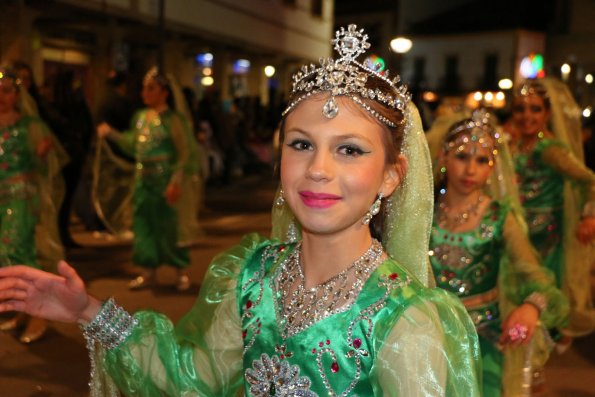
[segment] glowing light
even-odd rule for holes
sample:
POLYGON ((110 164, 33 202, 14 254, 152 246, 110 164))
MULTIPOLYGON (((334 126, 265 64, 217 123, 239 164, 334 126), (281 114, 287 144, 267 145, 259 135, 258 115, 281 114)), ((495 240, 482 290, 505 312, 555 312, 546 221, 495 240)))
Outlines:
POLYGON ((474 100, 479 102, 480 101, 483 99, 483 94, 479 91, 478 91, 474 93, 473 98, 474 100))
POLYGON ((210 86, 214 84, 214 80, 213 77, 209 76, 205 76, 201 78, 201 84, 204 86, 210 86))
POLYGON ((212 69, 209 67, 207 67, 203 69, 202 72, 204 76, 211 76, 212 74, 212 69))
POLYGON ((560 70, 562 74, 569 74, 571 72, 571 68, 569 64, 566 63, 562 65, 560 70))
POLYGON ((513 87, 513 83, 511 79, 505 78, 503 79, 501 79, 498 83, 499 88, 503 90, 507 90, 512 88, 513 87))
POLYGON ((591 75, 590 73, 585 76, 585 82, 588 84, 592 84, 594 79, 592 73, 591 75))
POLYGON ((589 106, 584 109, 582 113, 583 117, 588 118, 591 116, 592 112, 592 108, 589 106))
POLYGON ((500 91, 496 93, 495 98, 498 101, 503 101, 505 98, 505 94, 502 92, 500 91))
POLYGON ((412 42, 410 39, 403 37, 398 37, 390 41, 390 47, 394 52, 402 54, 408 52, 412 47, 412 42))
POLYGON ((545 77, 545 72, 543 67, 544 63, 542 54, 536 54, 532 53, 526 57, 521 60, 520 68, 520 72, 523 78, 538 78, 545 77))
POLYGON ((270 65, 266 65, 268 66, 265 66, 264 71, 265 75, 270 78, 271 77, 275 74, 276 70, 274 66, 270 65))
POLYGON ((492 102, 494 98, 494 94, 491 92, 486 92, 484 96, 485 101, 490 102, 492 102))
POLYGON ((372 54, 364 60, 364 65, 371 69, 381 73, 385 70, 386 66, 384 59, 374 54, 372 54))
POLYGON ((424 101, 429 102, 434 102, 438 100, 438 98, 437 94, 431 91, 427 91, 423 93, 422 97, 424 101))
POLYGON ((246 59, 237 59, 233 64, 233 69, 234 73, 240 74, 244 74, 248 72, 249 72, 251 65, 250 61, 246 59))
POLYGON ((212 53, 205 53, 197 54, 195 58, 196 62, 203 67, 212 67, 214 57, 212 53))

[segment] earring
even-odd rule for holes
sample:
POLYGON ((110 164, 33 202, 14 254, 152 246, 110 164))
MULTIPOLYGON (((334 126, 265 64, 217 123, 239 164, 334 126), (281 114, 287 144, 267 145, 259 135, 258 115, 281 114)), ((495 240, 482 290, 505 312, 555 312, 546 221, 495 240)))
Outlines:
POLYGON ((284 203, 285 205, 284 193, 282 187, 279 191, 279 194, 276 200, 275 201, 275 205, 278 207, 283 207, 284 203))
POLYGON ((440 168, 440 172, 439 177, 440 181, 443 181, 445 179, 446 175, 446 168, 447 167, 443 166, 440 168))
POLYGON ((383 197, 383 193, 379 193, 377 198, 372 205, 362 220, 362 224, 367 225, 368 225, 373 217, 379 213, 381 206, 381 201, 383 197))

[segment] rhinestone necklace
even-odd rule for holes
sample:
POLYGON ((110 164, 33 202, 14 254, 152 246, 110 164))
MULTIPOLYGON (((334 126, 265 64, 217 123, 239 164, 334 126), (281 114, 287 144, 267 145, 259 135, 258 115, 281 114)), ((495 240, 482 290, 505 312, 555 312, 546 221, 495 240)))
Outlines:
POLYGON ((444 201, 440 200, 438 208, 438 224, 441 228, 451 230, 468 222, 471 217, 477 215, 480 204, 483 202, 484 198, 482 194, 480 194, 476 202, 471 204, 465 210, 451 214, 451 208, 445 204, 444 201))
POLYGON ((346 269, 326 281, 311 288, 306 288, 301 262, 302 247, 300 242, 293 253, 282 264, 273 280, 276 299, 275 304, 279 329, 284 338, 290 337, 309 327, 319 321, 334 314, 347 310, 356 299, 370 275, 380 263, 383 252, 382 245, 374 239, 369 249, 346 269))

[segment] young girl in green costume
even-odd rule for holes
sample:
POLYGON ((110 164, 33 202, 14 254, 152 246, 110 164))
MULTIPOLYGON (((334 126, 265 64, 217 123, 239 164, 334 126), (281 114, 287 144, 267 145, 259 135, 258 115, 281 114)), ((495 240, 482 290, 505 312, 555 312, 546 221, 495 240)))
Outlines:
POLYGON ((563 325, 568 311, 567 301, 555 286, 553 278, 541 267, 538 257, 529 241, 513 183, 514 174, 512 164, 502 136, 489 122, 489 112, 475 111, 472 118, 464 119, 451 125, 445 132, 436 127, 430 130, 428 140, 442 142, 436 162, 440 169, 439 190, 430 243, 430 258, 437 286, 452 292, 461 298, 477 328, 483 362, 482 396, 486 397, 507 396, 530 396, 536 375, 544 364, 550 351, 542 324, 549 328, 563 325))
POLYGON ((81 280, 67 264, 61 264, 59 277, 22 267, 0 271, 0 311, 15 309, 38 313, 41 298, 46 302, 44 316, 82 323, 95 361, 94 391, 119 389, 129 396, 388 396, 479 396, 479 351, 474 327, 461 303, 449 292, 424 286, 430 281, 427 253, 432 210, 431 168, 420 118, 404 86, 356 60, 369 46, 366 35, 352 25, 339 31, 333 43, 340 57, 323 60, 320 66, 305 66, 294 78, 293 92, 281 126, 281 185, 273 214, 273 239, 248 234, 240 244, 214 258, 194 307, 175 328, 165 316, 147 310, 131 316, 109 299, 105 304, 87 294, 81 280))
POLYGON ((516 92, 512 109, 512 123, 519 136, 512 146, 519 183, 519 190, 528 225, 531 241, 543 258, 543 264, 554 273, 557 285, 569 299, 571 311, 570 322, 562 331, 565 336, 561 342, 562 346, 573 337, 585 335, 595 330, 595 317, 590 285, 590 269, 595 259, 594 245, 595 237, 595 174, 584 165, 581 135, 580 110, 565 84, 552 78, 525 81, 516 92))
POLYGON ((145 269, 145 273, 132 280, 129 285, 131 289, 138 289, 153 285, 156 280, 155 269, 164 264, 178 268, 178 279, 176 287, 179 291, 187 290, 190 286, 190 281, 185 271, 190 263, 188 248, 178 244, 196 233, 196 218, 183 214, 196 214, 196 207, 198 200, 194 194, 199 190, 192 186, 198 177, 198 167, 199 163, 197 147, 186 118, 169 106, 173 99, 170 79, 153 69, 147 73, 143 83, 142 97, 147 108, 136 114, 132 123, 133 129, 121 134, 105 123, 98 125, 98 136, 109 138, 134 157, 136 161, 136 173, 133 197, 133 227, 134 235, 133 262, 145 269))
MULTIPOLYGON (((61 186, 53 184, 58 181, 59 170, 67 158, 59 144, 52 136, 44 123, 36 115, 35 106, 25 90, 21 91, 19 78, 10 70, 2 68, 0 72, 0 267, 7 267, 22 264, 35 268, 40 268, 40 258, 50 267, 63 257, 63 249, 57 234, 55 196, 59 196, 61 186)), ((7 331, 25 327, 18 340, 24 343, 30 343, 42 337, 47 327, 46 321, 41 318, 18 315, 0 323, 0 330, 7 331)))

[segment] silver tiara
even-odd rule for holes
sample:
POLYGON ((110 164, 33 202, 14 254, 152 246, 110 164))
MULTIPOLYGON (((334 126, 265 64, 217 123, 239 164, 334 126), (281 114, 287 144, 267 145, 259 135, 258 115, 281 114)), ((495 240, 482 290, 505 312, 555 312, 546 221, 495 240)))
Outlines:
POLYGON ((459 151, 463 150, 464 146, 470 144, 476 144, 482 147, 490 150, 495 156, 498 152, 495 146, 500 141, 501 137, 499 133, 494 126, 494 116, 488 111, 484 109, 476 109, 473 113, 471 118, 459 122, 452 126, 445 137, 444 144, 444 151, 447 152, 455 148, 459 151))
POLYGON ((333 118, 338 114, 339 108, 335 96, 347 96, 381 122, 391 127, 397 127, 395 123, 379 113, 366 103, 366 99, 374 100, 386 106, 403 112, 411 97, 406 86, 400 83, 400 79, 398 75, 392 80, 388 78, 389 74, 388 70, 380 73, 377 65, 364 65, 355 59, 366 51, 371 46, 367 41, 368 35, 363 33, 363 29, 357 30, 356 24, 350 24, 346 30, 342 27, 335 33, 335 39, 330 42, 341 57, 335 60, 331 58, 320 58, 320 68, 312 64, 302 66, 301 70, 292 76, 293 84, 292 95, 295 99, 289 104, 282 114, 284 116, 294 109, 301 101, 315 94, 326 91, 330 92, 331 96, 323 106, 323 115, 328 118, 333 118), (366 88, 367 78, 377 78, 383 80, 391 87, 391 94, 379 89, 366 88))
POLYGON ((526 79, 515 91, 515 96, 527 96, 536 95, 541 97, 545 99, 549 97, 547 90, 541 82, 536 79, 526 79))

